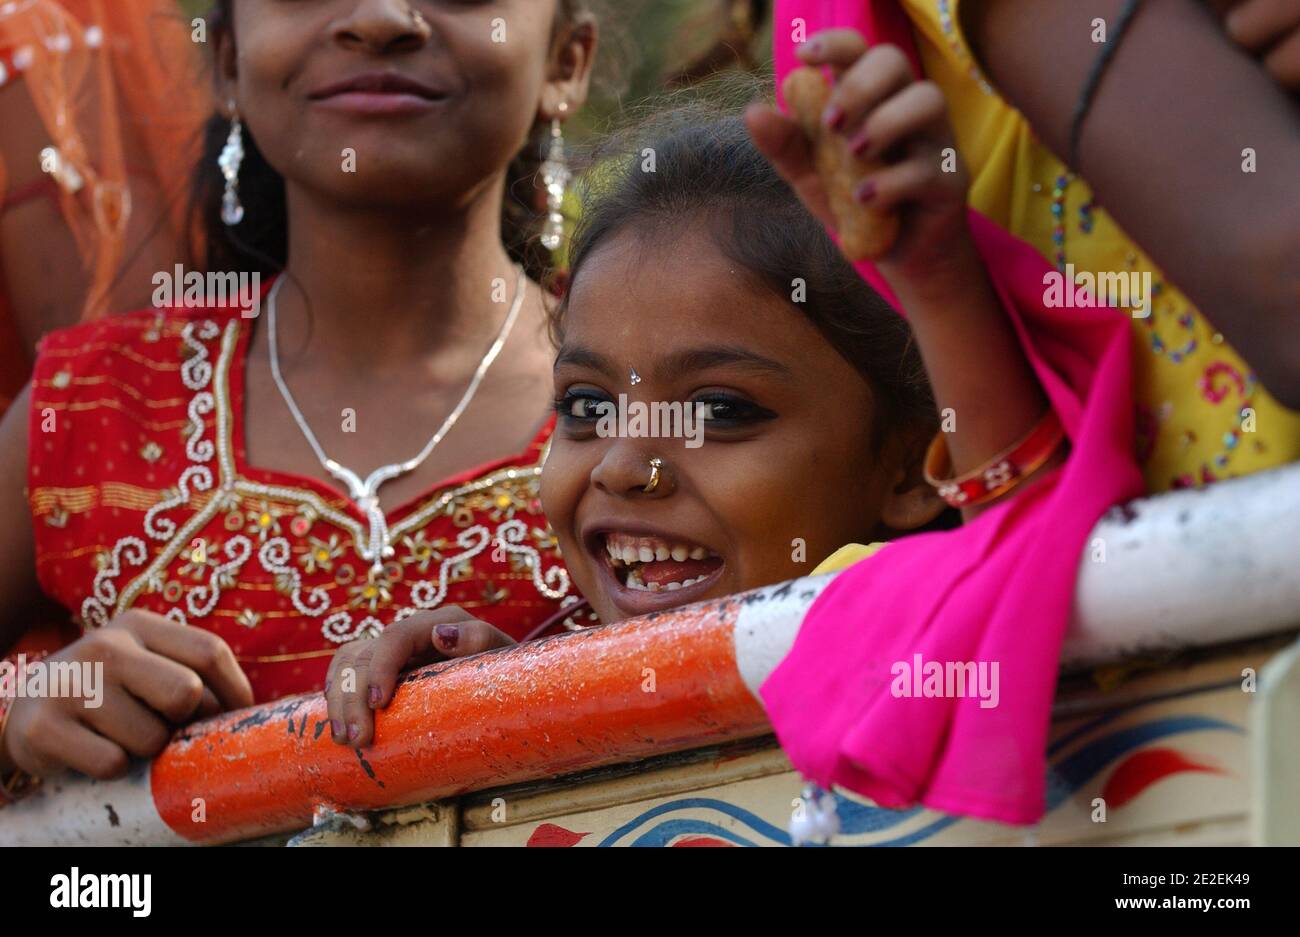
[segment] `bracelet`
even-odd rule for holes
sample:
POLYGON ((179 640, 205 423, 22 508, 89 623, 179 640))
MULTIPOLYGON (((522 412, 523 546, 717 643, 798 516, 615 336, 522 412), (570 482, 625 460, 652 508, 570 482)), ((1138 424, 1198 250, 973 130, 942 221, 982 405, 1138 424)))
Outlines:
POLYGON ((947 504, 956 508, 970 507, 991 501, 1008 492, 1046 463, 1062 444, 1065 434, 1056 411, 1050 407, 1047 412, 1027 435, 973 471, 956 478, 943 478, 951 468, 945 432, 937 433, 927 450, 924 467, 924 478, 947 504))
POLYGON ((1091 105, 1102 76, 1132 21, 1140 4, 1140 0, 1126 0, 1111 36, 1104 43, 1086 79, 1073 113, 1070 128, 1068 147, 1068 164, 1073 170, 1078 170, 1078 153, 1081 140, 1082 127, 1091 105))

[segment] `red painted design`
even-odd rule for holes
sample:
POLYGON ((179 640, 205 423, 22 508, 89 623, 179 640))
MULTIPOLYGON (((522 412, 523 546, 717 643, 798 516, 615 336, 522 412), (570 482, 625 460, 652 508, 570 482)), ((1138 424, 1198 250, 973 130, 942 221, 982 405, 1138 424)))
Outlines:
POLYGON ((1225 774, 1218 766, 1197 761, 1177 750, 1164 748, 1154 748, 1135 753, 1120 763, 1107 781, 1102 792, 1102 797, 1110 807, 1115 808, 1125 806, 1152 785, 1175 774, 1186 772, 1197 772, 1225 774))
POLYGON ((725 847, 732 848, 735 844, 724 841, 715 837, 697 836, 680 840, 671 844, 673 848, 680 847, 725 847))
POLYGON ((538 826, 530 836, 526 844, 527 847, 573 847, 591 833, 587 832, 578 833, 554 824, 544 823, 538 826))

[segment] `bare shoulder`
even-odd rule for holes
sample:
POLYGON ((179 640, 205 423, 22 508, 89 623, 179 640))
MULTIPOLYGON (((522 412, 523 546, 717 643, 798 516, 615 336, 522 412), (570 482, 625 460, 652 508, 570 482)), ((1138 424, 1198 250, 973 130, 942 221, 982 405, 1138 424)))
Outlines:
POLYGON ((31 516, 27 503, 28 427, 31 389, 29 384, 22 391, 0 421, 0 515, 8 518, 5 536, 0 538, 0 649, 8 648, 20 636, 25 624, 25 614, 39 599, 31 516))

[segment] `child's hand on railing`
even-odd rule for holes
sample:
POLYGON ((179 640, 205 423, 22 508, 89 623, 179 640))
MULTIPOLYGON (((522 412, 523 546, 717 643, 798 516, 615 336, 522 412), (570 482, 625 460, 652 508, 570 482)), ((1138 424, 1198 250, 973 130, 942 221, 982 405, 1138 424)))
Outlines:
POLYGON ((339 649, 332 660, 325 686, 332 738, 336 743, 363 748, 373 740, 373 711, 387 707, 393 696, 401 672, 438 660, 465 657, 516 643, 511 637, 454 605, 421 613, 389 625, 377 638, 353 641, 339 649))
POLYGON ((763 105, 752 105, 745 118, 756 145, 820 220, 838 230, 832 197, 851 198, 876 212, 897 211, 901 223, 894 245, 874 259, 890 281, 892 273, 929 277, 946 265, 954 239, 967 239, 966 198, 970 180, 956 152, 945 99, 936 83, 915 79, 907 56, 896 46, 881 45, 868 49, 864 37, 854 30, 834 29, 815 34, 797 50, 803 64, 816 68, 829 65, 837 78, 820 119, 825 130, 842 136, 856 163, 847 170, 855 175, 848 185, 827 186, 824 174, 818 172, 816 149, 797 118, 763 105))
POLYGON ((217 635, 147 611, 129 610, 45 659, 50 666, 93 667, 94 685, 83 682, 81 696, 16 699, 0 740, 0 776, 16 768, 38 777, 69 769, 103 780, 126 772, 130 757, 147 758, 157 755, 170 740, 174 727, 203 716, 253 705, 253 690, 229 646, 217 635))

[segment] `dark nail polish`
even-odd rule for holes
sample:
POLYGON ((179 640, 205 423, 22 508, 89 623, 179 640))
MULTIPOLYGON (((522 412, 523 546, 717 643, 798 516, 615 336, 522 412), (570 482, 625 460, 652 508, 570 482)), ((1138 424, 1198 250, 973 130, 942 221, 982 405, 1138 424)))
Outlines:
POLYGON ((347 735, 349 741, 354 741, 359 736, 360 732, 359 727, 355 724, 348 724, 347 735))
POLYGON ((845 114, 839 106, 829 105, 823 113, 823 121, 826 127, 832 130, 838 130, 843 124, 845 120, 845 114))
POLYGON ((850 148, 852 153, 857 156, 862 156, 870 147, 870 139, 864 135, 860 135, 850 143, 850 148))
POLYGON ((343 736, 343 723, 339 720, 331 720, 331 730, 333 735, 337 738, 343 736))
POLYGON ((855 199, 859 202, 865 203, 871 200, 876 194, 876 184, 872 181, 868 180, 859 185, 854 194, 855 199))
POLYGON ((381 695, 380 687, 370 685, 368 695, 369 703, 371 707, 377 706, 380 701, 381 695))
POLYGON ((442 624, 435 627, 438 643, 448 650, 454 649, 457 646, 460 634, 459 627, 452 625, 442 624))

